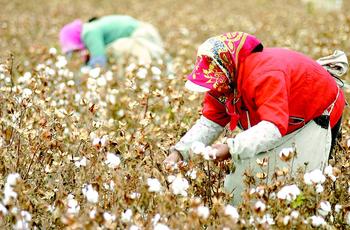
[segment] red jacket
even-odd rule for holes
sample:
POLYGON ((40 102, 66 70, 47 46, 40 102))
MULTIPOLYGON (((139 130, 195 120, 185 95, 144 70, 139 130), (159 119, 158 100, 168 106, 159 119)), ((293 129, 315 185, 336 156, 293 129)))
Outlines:
MULTIPOLYGON (((206 93, 204 100, 203 115, 207 118, 222 126, 226 126, 230 121, 231 130, 235 128, 238 122, 242 129, 247 129, 263 120, 271 122, 276 125, 283 136, 301 127, 309 121, 319 116, 335 102, 334 107, 331 113, 330 122, 332 128, 341 117, 345 104, 344 94, 338 87, 332 76, 321 66, 318 63, 306 56, 297 52, 281 48, 265 48, 263 52, 254 53, 247 57, 245 61, 240 63, 236 85, 237 92, 233 104, 232 100, 228 100, 224 103, 211 93, 206 93)), ((231 99, 234 95, 228 95, 231 99)))

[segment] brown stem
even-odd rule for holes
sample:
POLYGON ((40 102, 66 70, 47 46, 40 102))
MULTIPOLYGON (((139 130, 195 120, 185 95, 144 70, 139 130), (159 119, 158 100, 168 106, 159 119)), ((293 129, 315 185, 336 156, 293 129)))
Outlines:
POLYGON ((143 118, 146 118, 147 113, 148 109, 148 103, 149 99, 147 95, 146 97, 146 102, 143 115, 143 118))

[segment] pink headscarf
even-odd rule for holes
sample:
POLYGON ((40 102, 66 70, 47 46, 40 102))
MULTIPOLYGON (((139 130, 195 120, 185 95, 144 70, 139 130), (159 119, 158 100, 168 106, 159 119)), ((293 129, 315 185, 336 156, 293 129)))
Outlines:
POLYGON ((187 76, 188 81, 186 83, 186 87, 195 91, 208 91, 214 89, 219 92, 227 92, 231 83, 235 80, 237 70, 240 62, 244 61, 245 58, 250 55, 257 46, 261 45, 262 48, 261 42, 253 36, 242 32, 232 32, 210 38, 201 45, 198 49, 197 58, 194 69, 191 74, 187 76))
POLYGON ((60 37, 60 41, 63 53, 68 53, 66 52, 77 50, 81 50, 85 48, 84 44, 81 38, 82 29, 83 27, 83 23, 81 20, 77 19, 72 22, 68 24, 67 24, 61 29, 59 37, 60 37))

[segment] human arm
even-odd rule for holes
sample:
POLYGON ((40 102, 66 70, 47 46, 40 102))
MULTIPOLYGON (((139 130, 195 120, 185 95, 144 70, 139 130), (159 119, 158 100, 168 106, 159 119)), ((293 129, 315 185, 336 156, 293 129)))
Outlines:
POLYGON ((190 158, 189 153, 191 146, 194 142, 201 142, 206 145, 210 145, 220 134, 223 130, 225 125, 229 122, 230 119, 226 112, 226 109, 224 104, 220 102, 213 96, 209 93, 206 93, 204 98, 203 105, 202 116, 197 121, 193 127, 181 138, 179 142, 172 147, 174 151, 171 151, 169 155, 166 160, 177 159, 175 152, 182 155, 181 156, 184 160, 188 160, 190 158))
POLYGON ((90 55, 90 59, 88 63, 89 67, 103 67, 107 64, 107 60, 105 52, 105 47, 103 33, 101 29, 94 27, 90 27, 87 24, 86 29, 84 26, 83 36, 83 40, 86 47, 89 51, 90 55))
POLYGON ((289 110, 288 105, 288 83, 283 72, 279 71, 272 71, 266 74, 258 76, 255 76, 254 80, 248 79, 245 83, 244 87, 247 91, 247 95, 252 95, 247 99, 255 101, 257 112, 261 120, 258 124, 236 135, 236 138, 228 138, 227 142, 231 156, 235 159, 245 159, 250 158, 257 154, 268 150, 272 148, 284 134, 286 134, 288 127, 289 110))

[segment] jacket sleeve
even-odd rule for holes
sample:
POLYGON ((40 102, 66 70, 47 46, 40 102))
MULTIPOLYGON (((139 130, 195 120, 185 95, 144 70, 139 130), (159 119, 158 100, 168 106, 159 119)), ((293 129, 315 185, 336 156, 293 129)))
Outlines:
POLYGON ((93 28, 89 29, 85 32, 84 30, 83 36, 83 40, 86 47, 89 51, 91 58, 101 57, 105 57, 105 47, 103 33, 99 28, 93 28))
POLYGON ((287 132, 288 127, 289 111, 288 94, 289 96, 289 82, 287 82, 284 72, 280 71, 270 71, 270 72, 257 76, 250 76, 250 80, 247 81, 244 87, 248 90, 249 100, 255 101, 257 112, 261 120, 270 122, 277 126, 282 136, 284 136, 287 132))
POLYGON ((205 95, 203 103, 203 107, 202 112, 203 116, 212 121, 218 124, 223 127, 225 127, 230 121, 230 116, 227 114, 225 104, 220 102, 220 101, 208 92, 205 95))
POLYGON ((241 159, 248 159, 254 156, 259 153, 269 150, 278 142, 281 137, 281 135, 277 127, 273 123, 266 121, 261 121, 256 125, 238 134, 237 134, 235 138, 228 138, 227 142, 229 149, 231 155, 234 160, 241 159))
POLYGON ((188 160, 190 157, 190 151, 191 147, 194 142, 200 142, 204 144, 206 146, 212 144, 218 137, 222 132, 224 128, 218 124, 208 119, 203 116, 202 115, 192 127, 180 140, 175 146, 175 149, 179 151, 185 160, 188 160))

